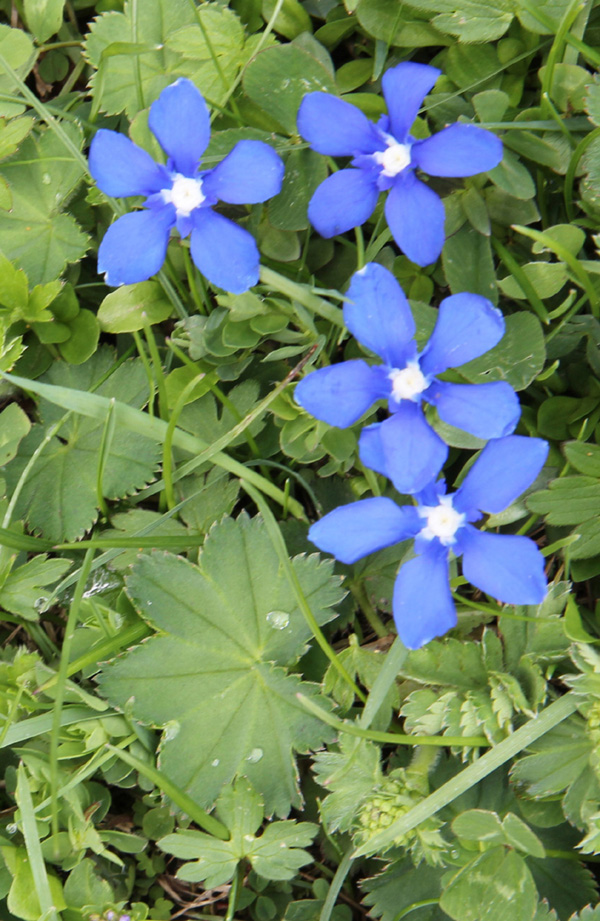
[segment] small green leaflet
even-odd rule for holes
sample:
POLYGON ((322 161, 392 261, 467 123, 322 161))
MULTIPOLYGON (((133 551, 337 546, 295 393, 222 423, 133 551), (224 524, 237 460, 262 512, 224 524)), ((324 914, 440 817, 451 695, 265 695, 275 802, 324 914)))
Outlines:
MULTIPOLYGON (((170 554, 156 553, 140 557, 126 583, 131 601, 149 623, 162 633, 105 667, 99 685, 109 700, 145 723, 166 727, 161 748, 161 769, 204 808, 212 806, 223 787, 237 775, 245 775, 264 798, 266 812, 286 816, 291 805, 301 805, 293 751, 306 752, 330 736, 329 730, 300 706, 296 693, 314 697, 318 689, 285 672, 304 653, 310 634, 261 518, 249 519, 244 513, 237 520, 227 519, 211 528, 197 566, 170 554)), ((340 580, 332 575, 332 563, 313 554, 296 556, 292 562, 303 591, 317 621, 322 625, 335 615, 331 608, 341 600, 340 580)))
POLYGON ((291 821, 275 822, 268 825, 262 835, 255 835, 265 816, 262 799, 245 778, 239 778, 234 784, 224 790, 217 802, 217 815, 227 826, 231 834, 229 841, 223 841, 205 833, 193 830, 181 831, 166 836, 157 843, 163 850, 181 859, 194 859, 193 863, 185 863, 177 872, 177 877, 190 882, 204 882, 205 888, 214 888, 230 881, 240 860, 248 860, 257 874, 269 880, 285 880, 293 878, 298 868, 310 862, 312 858, 303 848, 310 845, 318 830, 315 824, 291 821))
MULTIPOLYGON (((56 434, 42 450, 27 477, 16 510, 17 516, 26 518, 30 525, 51 540, 75 539, 92 526, 97 516, 97 491, 98 461, 106 424, 71 412, 56 434)), ((140 488, 152 478, 159 456, 158 447, 146 438, 116 426, 108 448, 102 483, 104 497, 115 499, 125 496, 140 488)), ((42 380, 77 390, 89 391, 114 366, 114 352, 105 347, 78 367, 56 362, 42 380)), ((130 405, 141 407, 147 399, 149 385, 140 360, 123 363, 94 392, 121 400, 125 394, 130 405)), ((39 406, 43 422, 34 426, 31 432, 22 440, 17 457, 6 468, 7 487, 10 495, 35 450, 39 447, 49 428, 64 416, 64 410, 42 400, 39 406)))

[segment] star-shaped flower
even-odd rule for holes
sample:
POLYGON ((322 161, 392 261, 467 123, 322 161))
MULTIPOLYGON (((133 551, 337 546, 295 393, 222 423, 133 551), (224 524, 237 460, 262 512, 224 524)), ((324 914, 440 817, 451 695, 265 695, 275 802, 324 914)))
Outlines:
POLYGON ((280 191, 284 169, 282 160, 268 144, 253 140, 241 140, 215 168, 199 170, 199 161, 211 138, 209 113, 201 94, 191 81, 181 78, 164 90, 150 108, 148 125, 168 157, 167 165, 156 163, 149 154, 120 133, 102 129, 93 138, 89 158, 90 172, 103 192, 113 197, 146 196, 143 209, 126 214, 110 226, 99 248, 97 269, 105 275, 107 284, 115 286, 143 281, 159 271, 164 261, 171 229, 176 226, 182 238, 191 233, 191 255, 196 265, 211 283, 234 293, 242 293, 259 281, 259 255, 255 240, 249 232, 212 209, 219 200, 232 204, 251 204, 263 202, 280 191))
POLYGON ((512 433, 521 414, 518 398, 507 382, 493 382, 475 385, 444 382, 437 375, 483 354, 499 342, 505 330, 503 315, 483 296, 467 293, 453 295, 441 301, 437 322, 430 339, 421 353, 417 351, 414 320, 407 300, 394 276, 381 265, 370 263, 353 276, 344 310, 344 322, 352 334, 368 349, 381 357, 383 364, 373 366, 361 359, 347 361, 312 372, 296 385, 295 398, 302 407, 317 418, 341 428, 353 425, 376 400, 387 399, 391 415, 388 420, 366 427, 360 435, 359 448, 362 463, 390 477, 401 493, 417 492, 436 477, 447 457, 448 448, 426 421, 421 405, 423 401, 434 404, 442 421, 483 439, 497 438, 512 433))
POLYGON ((416 497, 416 506, 399 506, 389 498, 381 497, 365 499, 335 509, 310 527, 309 538, 321 550, 332 553, 341 562, 351 564, 368 554, 401 541, 414 539, 415 557, 402 565, 396 579, 393 598, 393 614, 399 636, 408 648, 418 648, 456 625, 457 619, 448 579, 448 560, 450 552, 462 557, 462 571, 465 578, 479 589, 504 603, 525 605, 542 603, 547 590, 543 557, 534 542, 523 536, 488 533, 472 526, 485 513, 498 513, 511 504, 533 481, 543 466, 549 446, 540 439, 512 435, 487 444, 455 493, 447 496, 444 482, 432 483, 416 497))
POLYGON ((453 124, 425 140, 417 140, 409 134, 424 98, 442 73, 436 67, 412 62, 403 62, 387 71, 382 78, 382 88, 388 111, 376 125, 354 106, 338 97, 320 91, 307 94, 300 105, 297 122, 299 132, 317 152, 333 157, 353 157, 349 168, 333 173, 317 188, 309 204, 308 217, 321 236, 328 238, 362 224, 369 218, 375 208, 380 191, 389 191, 385 206, 385 216, 394 239, 410 260, 419 265, 431 264, 440 256, 444 241, 444 206, 438 195, 415 176, 415 168, 436 177, 466 177, 492 169, 502 160, 502 143, 494 134, 471 124, 453 124))

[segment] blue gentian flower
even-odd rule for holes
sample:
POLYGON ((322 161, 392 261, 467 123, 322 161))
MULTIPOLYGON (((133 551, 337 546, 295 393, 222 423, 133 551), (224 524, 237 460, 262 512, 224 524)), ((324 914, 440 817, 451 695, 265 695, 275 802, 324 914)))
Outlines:
POLYGON ((485 513, 498 513, 512 503, 533 481, 542 467, 548 452, 548 445, 540 439, 512 435, 487 444, 454 494, 446 494, 444 482, 430 483, 416 498, 417 506, 399 506, 386 497, 370 498, 339 507, 311 526, 308 537, 321 550, 332 553, 341 562, 351 564, 367 554, 407 539, 414 539, 415 557, 402 565, 395 582, 392 607, 398 634, 407 648, 418 648, 456 625, 457 619, 448 579, 448 560, 450 552, 462 557, 462 571, 465 578, 479 589, 504 603, 525 605, 542 603, 547 589, 543 557, 534 542, 527 537, 483 532, 472 526, 485 513))
POLYGON ((144 210, 127 213, 110 226, 99 248, 97 269, 104 274, 108 285, 116 286, 144 281, 159 271, 164 261, 171 229, 176 226, 182 238, 191 233, 191 255, 196 265, 211 283, 236 294, 241 293, 259 281, 259 255, 255 240, 249 232, 212 209, 219 200, 232 204, 251 204, 263 202, 280 191, 284 169, 282 160, 269 145, 256 140, 241 140, 214 169, 199 169, 199 160, 208 145, 210 134, 209 112, 201 94, 191 81, 181 78, 164 90, 150 108, 148 125, 168 156, 167 166, 155 162, 150 155, 121 133, 100 129, 93 139, 89 158, 90 172, 103 192, 113 197, 146 196, 144 210))
POLYGON ((401 493, 416 493, 437 476, 448 454, 448 448, 426 421, 422 407, 422 401, 434 404, 442 421, 483 439, 499 438, 515 430, 520 414, 518 398, 507 382, 492 382, 475 385, 442 382, 437 375, 483 354, 498 343, 504 334, 505 324, 501 313, 485 298, 477 294, 461 293, 445 298, 440 305, 437 323, 425 348, 419 353, 414 339, 415 325, 408 301, 393 275, 381 265, 370 263, 354 275, 348 293, 349 303, 344 304, 344 321, 351 333, 367 348, 383 358, 383 364, 372 366, 362 359, 347 361, 312 372, 296 385, 295 398, 302 407, 317 418, 342 428, 353 425, 376 400, 387 399, 391 417, 383 422, 369 426, 361 432, 359 447, 361 460, 368 466, 390 477, 401 493))
POLYGON ((442 73, 436 67, 410 62, 403 62, 387 71, 382 78, 382 87, 389 114, 374 124, 353 105, 330 94, 317 92, 307 94, 300 105, 297 122, 299 132, 318 153, 336 157, 352 157, 350 168, 341 170, 328 177, 316 190, 309 204, 308 217, 321 236, 328 238, 364 223, 373 212, 380 191, 389 191, 385 206, 385 215, 394 240, 410 260, 419 265, 427 265, 439 258, 444 242, 444 206, 438 195, 428 186, 416 178, 415 168, 436 177, 465 177, 493 169, 502 159, 502 142, 490 132, 470 124, 452 124, 426 140, 417 140, 409 133, 424 98, 442 73))

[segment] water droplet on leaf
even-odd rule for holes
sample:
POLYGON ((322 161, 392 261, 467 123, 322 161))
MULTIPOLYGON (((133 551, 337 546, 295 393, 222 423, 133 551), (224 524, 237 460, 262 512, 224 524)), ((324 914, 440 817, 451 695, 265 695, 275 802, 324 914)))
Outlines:
POLYGON ((264 753, 262 749, 257 747, 252 750, 247 757, 246 760, 251 763, 255 763, 259 762, 262 758, 264 753))
POLYGON ((290 616, 287 612, 274 610, 268 613, 266 616, 267 621, 272 628, 279 630, 284 630, 289 624, 290 616))

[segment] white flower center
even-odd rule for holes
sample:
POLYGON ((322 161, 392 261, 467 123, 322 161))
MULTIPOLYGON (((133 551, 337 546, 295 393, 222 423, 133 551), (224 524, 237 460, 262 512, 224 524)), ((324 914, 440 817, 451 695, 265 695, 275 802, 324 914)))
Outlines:
POLYGON ((381 155, 381 164, 383 168, 382 172, 387 176, 394 177, 404 170, 411 163, 411 145, 394 143, 389 146, 381 155))
POLYGON ((458 512, 452 505, 451 497, 442 497, 438 506, 422 506, 419 510, 419 514, 426 519, 427 523, 425 528, 421 531, 419 536, 429 540, 436 538, 445 546, 455 543, 455 534, 465 521, 465 515, 458 512))
POLYGON ((394 369, 388 376, 392 383, 392 395, 397 402, 403 399, 416 402, 415 398, 419 396, 429 385, 427 380, 421 371, 417 362, 408 362, 406 367, 402 370, 394 369))
POLYGON ((172 203, 176 210, 178 216, 187 217, 192 211, 200 206, 205 199, 202 189, 202 180, 186 177, 180 174, 176 174, 171 189, 162 189, 162 195, 165 202, 172 203))

